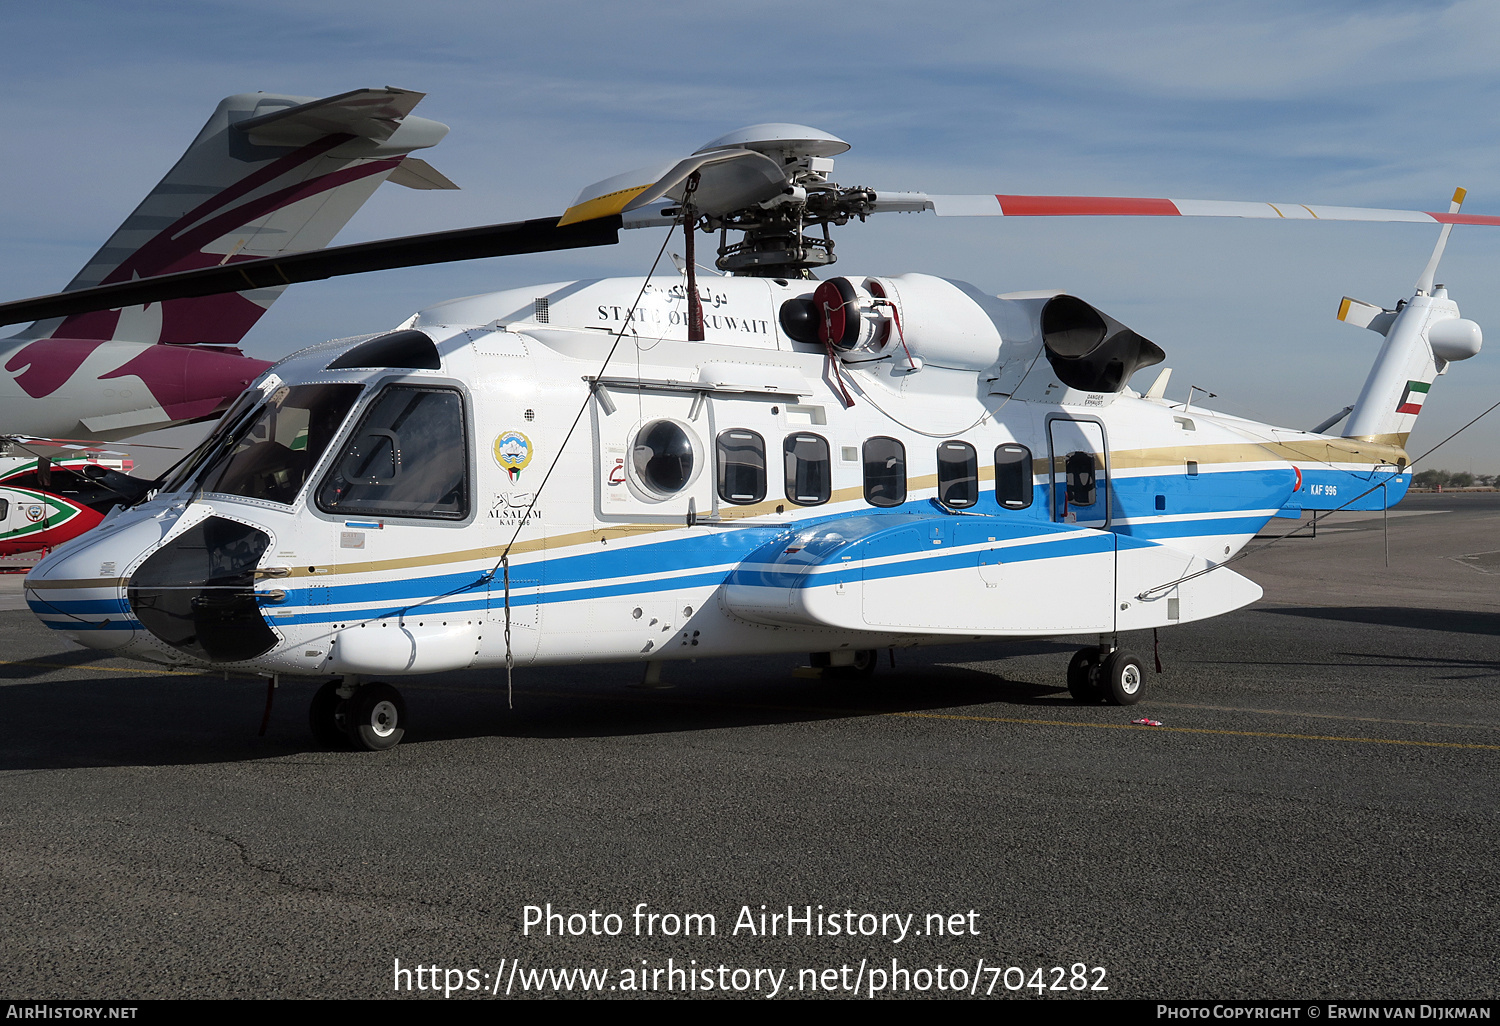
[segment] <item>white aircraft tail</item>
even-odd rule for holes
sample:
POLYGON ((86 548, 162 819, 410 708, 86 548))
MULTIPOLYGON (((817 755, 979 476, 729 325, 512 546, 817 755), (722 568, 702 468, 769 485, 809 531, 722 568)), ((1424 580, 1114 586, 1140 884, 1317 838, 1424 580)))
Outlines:
MULTIPOLYGON (((1338 319, 1381 333, 1386 339, 1345 426, 1344 437, 1404 447, 1433 382, 1451 363, 1477 355, 1483 341, 1479 324, 1461 317, 1457 304, 1449 298, 1445 287, 1435 284, 1436 269, 1452 226, 1445 224, 1433 253, 1416 284, 1414 295, 1390 310, 1346 297, 1341 302, 1338 319)), ((1456 215, 1465 194, 1461 188, 1455 193, 1449 212, 1456 215)))
MULTIPOLYGON (((67 290, 323 247, 386 179, 414 188, 457 188, 423 161, 407 156, 413 150, 433 146, 447 134, 447 126, 409 114, 425 94, 387 88, 358 90, 323 99, 260 93, 241 94, 224 99, 185 154, 68 285, 67 290)), ((236 344, 281 293, 279 287, 38 321, 15 337, 236 344)))

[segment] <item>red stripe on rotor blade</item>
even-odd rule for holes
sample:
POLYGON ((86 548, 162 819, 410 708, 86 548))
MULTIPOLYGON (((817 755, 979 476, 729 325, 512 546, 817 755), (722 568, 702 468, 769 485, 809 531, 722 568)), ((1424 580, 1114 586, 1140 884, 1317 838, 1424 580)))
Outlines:
POLYGON ((1181 216, 1180 210, 1170 200, 1145 198, 1062 196, 1031 196, 997 195, 1003 214, 1009 216, 1125 215, 1146 216, 1181 216))
POLYGON ((1427 214, 1440 223, 1449 224, 1483 225, 1488 226, 1500 226, 1500 216, 1453 214, 1438 212, 1430 212, 1427 214))

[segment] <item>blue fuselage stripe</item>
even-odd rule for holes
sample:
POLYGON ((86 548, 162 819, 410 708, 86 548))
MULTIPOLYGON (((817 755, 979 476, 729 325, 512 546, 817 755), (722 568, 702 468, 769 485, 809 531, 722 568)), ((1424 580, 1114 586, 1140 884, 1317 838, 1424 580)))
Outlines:
MULTIPOLYGON (((1105 484, 1112 523, 1102 531, 1085 532, 1050 521, 1049 485, 1037 485, 1032 505, 1022 511, 999 508, 991 488, 969 512, 1006 540, 1062 533, 1067 536, 1002 548, 1000 559, 1015 562, 1071 556, 1174 539, 1255 534, 1269 516, 1212 516, 1202 519, 1175 519, 1196 514, 1232 513, 1249 509, 1279 509, 1288 502, 1293 476, 1288 469, 1207 472, 1191 477, 1179 473, 1115 478, 1105 484)), ((747 526, 511 565, 512 608, 736 584, 816 586, 825 575, 808 576, 791 566, 781 572, 737 566, 752 552, 781 536, 858 516, 933 515, 933 506, 924 498, 887 510, 844 510, 787 524, 747 526)), ((286 601, 261 610, 272 625, 286 626, 486 611, 498 600, 501 579, 486 567, 423 577, 285 588, 286 601)), ((139 628, 123 599, 29 600, 33 612, 55 627, 68 630, 118 630, 139 628), (92 618, 88 623, 67 619, 68 615, 92 618)), ((973 564, 975 553, 922 550, 922 558, 864 566, 860 575, 866 579, 915 575, 973 564)), ((895 542, 888 552, 878 544, 862 553, 861 560, 912 553, 895 542)), ((1087 522, 1087 507, 1072 510, 1087 522)))

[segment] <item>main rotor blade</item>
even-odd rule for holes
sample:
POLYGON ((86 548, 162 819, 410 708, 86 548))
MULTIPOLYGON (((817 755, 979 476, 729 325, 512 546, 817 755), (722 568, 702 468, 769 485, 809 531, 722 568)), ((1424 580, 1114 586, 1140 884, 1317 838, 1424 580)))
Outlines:
POLYGON ((781 192, 787 185, 786 175, 776 161, 761 153, 745 149, 729 148, 696 153, 674 164, 649 167, 623 173, 585 187, 563 215, 560 224, 567 225, 598 217, 631 212, 666 197, 681 203, 686 181, 695 172, 701 174, 693 205, 700 213, 716 216, 754 205, 781 192))
POLYGON ((933 195, 915 192, 880 192, 873 205, 877 212, 911 212, 932 210, 939 216, 1172 216, 1383 222, 1403 222, 1500 226, 1500 216, 1305 204, 1120 197, 1004 195, 933 195))
POLYGON ((0 325, 155 303, 169 300, 236 292, 380 270, 491 257, 617 244, 621 218, 616 215, 560 227, 557 218, 545 218, 367 242, 151 277, 0 304, 0 325))

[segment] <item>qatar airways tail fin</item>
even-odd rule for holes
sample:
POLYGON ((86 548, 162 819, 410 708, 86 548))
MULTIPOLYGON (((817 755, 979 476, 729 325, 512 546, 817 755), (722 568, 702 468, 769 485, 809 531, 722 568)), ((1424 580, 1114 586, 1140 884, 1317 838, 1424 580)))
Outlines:
MULTIPOLYGON (((224 99, 185 154, 69 284, 67 290, 325 247, 384 180, 417 188, 458 188, 410 152, 435 145, 448 133, 447 125, 410 115, 425 93, 386 88, 358 90, 322 99, 262 93, 241 94, 224 99)), ((233 294, 180 300, 37 322, 16 337, 234 345, 281 294, 281 288, 264 288, 233 294)))

